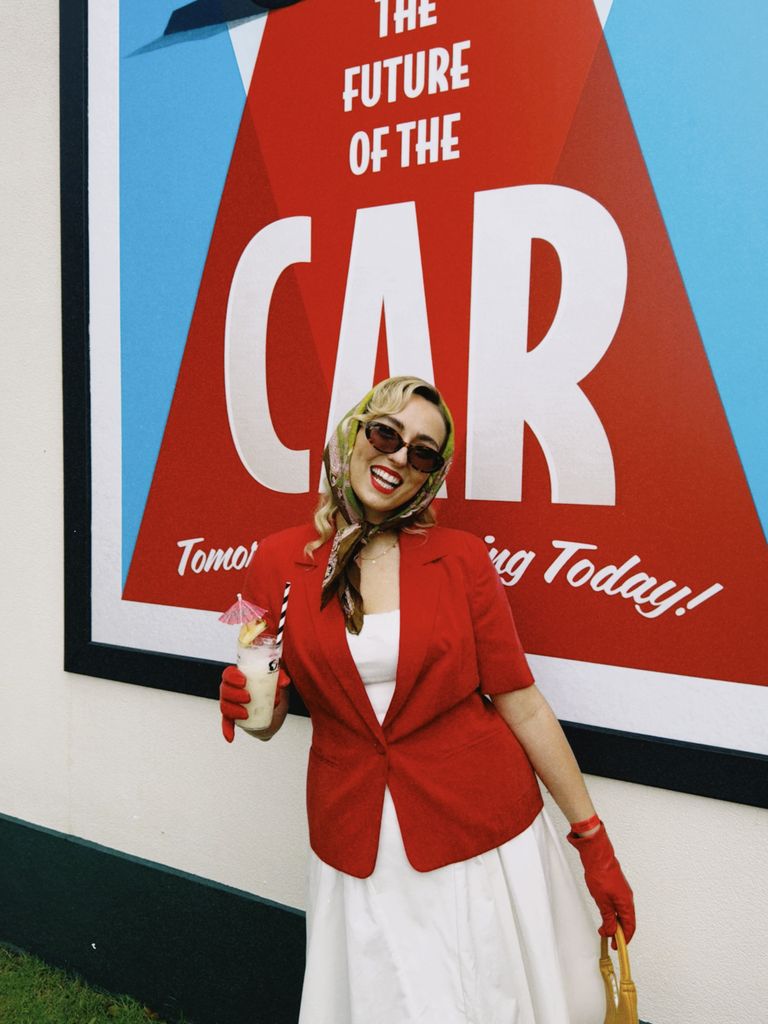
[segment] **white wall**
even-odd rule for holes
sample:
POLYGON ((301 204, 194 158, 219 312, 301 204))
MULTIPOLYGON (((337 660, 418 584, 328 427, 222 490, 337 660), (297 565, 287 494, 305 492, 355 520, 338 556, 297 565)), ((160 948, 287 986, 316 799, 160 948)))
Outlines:
MULTIPOLYGON (((0 140, 0 352, 2 468, 2 607, 2 662, 0 666, 0 812, 218 880, 294 906, 302 906, 307 837, 302 803, 309 722, 291 719, 277 739, 267 746, 240 734, 231 748, 220 737, 215 706, 211 701, 65 674, 62 670, 63 599, 62 484, 58 182, 57 0, 4 0, 0 8, 0 140)), ((594 777, 589 785, 636 893, 640 930, 631 947, 643 1018, 657 1024, 750 1024, 768 1019, 765 951, 768 946, 768 812, 594 777)))

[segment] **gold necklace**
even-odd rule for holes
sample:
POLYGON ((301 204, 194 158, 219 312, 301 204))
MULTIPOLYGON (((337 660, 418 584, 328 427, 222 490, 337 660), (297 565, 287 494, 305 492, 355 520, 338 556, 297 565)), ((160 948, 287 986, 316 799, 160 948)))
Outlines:
POLYGON ((381 552, 377 553, 375 557, 368 556, 367 558, 360 554, 359 553, 356 560, 370 562, 375 565, 376 561, 384 557, 397 546, 398 542, 397 535, 392 543, 392 544, 381 552))

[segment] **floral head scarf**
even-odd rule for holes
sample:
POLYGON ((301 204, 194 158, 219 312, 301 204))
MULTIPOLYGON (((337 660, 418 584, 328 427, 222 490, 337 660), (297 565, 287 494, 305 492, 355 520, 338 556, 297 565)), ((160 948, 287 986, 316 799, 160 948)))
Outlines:
POLYGON ((440 488, 451 465, 454 448, 454 426, 450 412, 434 387, 424 381, 422 386, 435 394, 438 399, 437 405, 446 423, 446 438, 440 451, 445 461, 442 467, 426 477, 423 484, 407 503, 396 508, 379 524, 366 521, 363 507, 352 488, 350 477, 350 462, 358 432, 363 424, 359 418, 367 411, 374 394, 384 381, 371 390, 342 420, 332 435, 324 452, 324 464, 328 483, 340 514, 346 522, 335 533, 322 587, 321 607, 325 607, 335 593, 340 601, 349 633, 358 634, 362 628, 364 612, 360 588, 360 570, 356 559, 361 550, 377 533, 407 525, 430 504, 440 488))

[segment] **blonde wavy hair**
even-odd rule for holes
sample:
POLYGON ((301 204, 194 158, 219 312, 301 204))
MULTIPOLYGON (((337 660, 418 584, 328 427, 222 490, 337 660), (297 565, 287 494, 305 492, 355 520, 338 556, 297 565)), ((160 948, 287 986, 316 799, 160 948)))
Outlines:
MULTIPOLYGON (((420 395, 440 408, 441 397, 437 388, 420 378, 409 376, 399 376, 386 379, 375 387, 365 411, 355 416, 347 417, 340 425, 344 431, 353 417, 363 424, 383 415, 393 415, 400 412, 414 394, 420 395)), ((309 556, 329 539, 336 529, 339 510, 325 478, 319 500, 312 519, 318 536, 305 545, 305 554, 309 556)), ((414 517, 409 526, 402 528, 409 532, 422 532, 436 523, 436 515, 431 504, 414 517)), ((447 434, 450 430, 450 425, 443 415, 447 434)))

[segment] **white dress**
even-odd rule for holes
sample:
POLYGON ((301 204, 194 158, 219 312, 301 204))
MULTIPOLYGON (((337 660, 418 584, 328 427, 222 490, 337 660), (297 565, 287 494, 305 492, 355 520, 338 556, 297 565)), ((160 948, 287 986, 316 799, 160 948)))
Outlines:
MULTIPOLYGON (((391 795, 386 788, 376 868, 368 878, 354 878, 326 864, 310 851, 307 917, 307 958, 299 1024, 603 1024, 605 1005, 598 965, 599 938, 563 855, 561 844, 544 810, 527 829, 495 850, 427 872, 416 871, 407 860, 391 795)), ((382 722, 394 690, 399 636, 399 611, 367 615, 360 635, 348 635, 350 649, 377 717, 382 722)))

